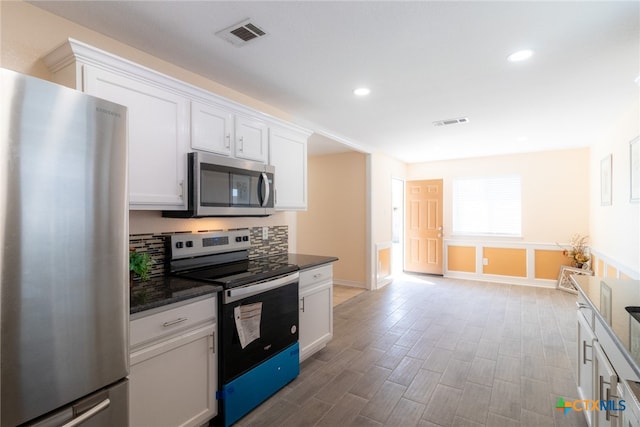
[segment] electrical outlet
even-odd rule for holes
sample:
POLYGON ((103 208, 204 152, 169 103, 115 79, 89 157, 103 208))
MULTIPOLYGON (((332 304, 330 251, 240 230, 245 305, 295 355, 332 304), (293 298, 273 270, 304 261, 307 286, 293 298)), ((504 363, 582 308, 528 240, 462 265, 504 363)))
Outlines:
POLYGON ((489 262, 488 258, 483 258, 483 265, 485 265, 485 266, 489 264, 489 262))
POLYGON ((263 241, 267 241, 269 238, 268 227, 263 227, 262 230, 262 239, 263 241))

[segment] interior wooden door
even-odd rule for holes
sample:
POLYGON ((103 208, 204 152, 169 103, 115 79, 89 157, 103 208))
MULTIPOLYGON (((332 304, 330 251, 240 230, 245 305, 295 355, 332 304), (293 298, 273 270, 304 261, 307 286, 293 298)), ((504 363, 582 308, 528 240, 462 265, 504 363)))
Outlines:
POLYGON ((443 228, 442 224, 443 208, 443 180, 437 180, 408 181, 406 185, 406 225, 404 271, 412 272, 443 275, 443 228))

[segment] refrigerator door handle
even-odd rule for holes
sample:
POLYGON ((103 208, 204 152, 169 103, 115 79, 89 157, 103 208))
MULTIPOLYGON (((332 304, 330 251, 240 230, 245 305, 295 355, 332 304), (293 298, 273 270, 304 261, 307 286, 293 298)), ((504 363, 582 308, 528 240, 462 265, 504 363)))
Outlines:
POLYGON ((109 407, 111 402, 109 398, 107 398, 102 401, 87 411, 62 426, 63 427, 74 427, 78 426, 82 423, 98 414, 109 407))

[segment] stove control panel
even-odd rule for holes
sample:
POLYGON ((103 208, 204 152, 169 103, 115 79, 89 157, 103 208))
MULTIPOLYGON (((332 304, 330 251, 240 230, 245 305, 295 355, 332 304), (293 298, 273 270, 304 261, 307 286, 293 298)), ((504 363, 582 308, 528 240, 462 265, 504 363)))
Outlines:
POLYGON ((227 252, 249 249, 251 244, 250 239, 250 231, 247 229, 233 230, 219 232, 210 232, 179 234, 170 235, 170 259, 178 259, 227 252))

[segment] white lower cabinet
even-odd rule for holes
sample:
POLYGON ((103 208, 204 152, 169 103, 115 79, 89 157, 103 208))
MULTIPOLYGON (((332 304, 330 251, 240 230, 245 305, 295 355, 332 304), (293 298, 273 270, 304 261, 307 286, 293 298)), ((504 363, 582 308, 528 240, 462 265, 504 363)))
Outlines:
POLYGON ((616 372, 610 362, 601 346, 598 342, 594 342, 593 347, 593 352, 594 376, 596 400, 604 403, 605 407, 601 407, 599 411, 593 411, 595 416, 595 425, 599 427, 606 426, 619 426, 621 413, 620 408, 620 394, 618 384, 619 380, 616 372))
POLYGON ((201 321, 203 310, 207 304, 215 312, 216 298, 208 298, 197 303, 183 305, 174 310, 161 312, 131 322, 132 335, 141 337, 140 342, 146 343, 138 348, 134 348, 130 355, 129 393, 130 399, 130 427, 157 427, 200 426, 217 415, 217 402, 215 396, 217 381, 216 326, 215 317, 205 322, 201 321), (144 331, 161 330, 176 328, 176 333, 162 335, 161 339, 154 340, 143 339, 144 331), (197 319, 198 325, 189 326, 191 319, 197 319))
POLYGON ((628 379, 638 380, 631 366, 615 343, 601 320, 593 317, 593 308, 583 302, 579 302, 577 316, 577 377, 578 393, 581 401, 577 403, 579 409, 585 416, 587 423, 590 427, 640 427, 637 414, 638 406, 629 389, 623 380, 628 379))
MULTIPOLYGON (((594 333, 581 312, 579 310, 577 314, 578 320, 578 357, 577 372, 578 392, 581 399, 586 400, 595 400, 593 375, 593 359, 594 355, 593 346, 596 341, 594 333)), ((585 415, 587 419, 587 423, 593 427, 593 411, 584 411, 585 415)))
POLYGON ((628 382, 625 382, 621 384, 623 390, 622 394, 625 400, 626 408, 622 413, 622 421, 620 425, 622 427, 636 427, 640 426, 640 404, 635 396, 634 392, 632 391, 628 382))
POLYGON ((333 294, 332 264, 301 271, 299 286, 300 328, 299 332, 300 358, 301 362, 324 347, 333 337, 333 308, 332 304, 333 294))

